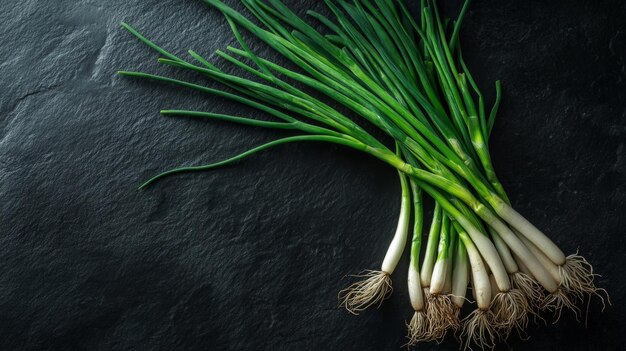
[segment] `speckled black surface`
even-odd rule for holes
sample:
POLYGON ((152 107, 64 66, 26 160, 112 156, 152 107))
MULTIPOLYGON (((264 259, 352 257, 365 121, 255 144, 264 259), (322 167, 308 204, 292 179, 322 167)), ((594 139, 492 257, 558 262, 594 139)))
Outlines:
MULTIPOLYGON (((160 118, 158 108, 190 108, 245 114, 254 113, 238 105, 172 87, 116 77, 115 70, 170 71, 155 64, 156 55, 117 26, 124 19, 177 53, 192 48, 205 55, 234 41, 221 15, 194 0, 108 1, 1 1, 0 6, 0 313, 0 350, 397 350, 404 342, 404 321, 412 315, 404 282, 406 259, 395 274, 395 295, 381 308, 356 317, 336 308, 336 292, 349 282, 344 275, 379 266, 395 224, 399 192, 395 172, 375 160, 342 148, 319 144, 300 144, 276 149, 217 172, 178 176, 142 192, 135 189, 142 180, 172 166, 218 160, 277 136, 275 132, 187 119, 160 118)), ((591 302, 587 328, 567 313, 558 324, 530 328, 528 342, 513 338, 501 350, 619 350, 624 344, 625 245, 626 159, 626 3, 616 1, 475 1, 462 34, 466 57, 490 102, 493 96, 492 81, 503 79, 504 96, 492 143, 495 165, 516 207, 570 253, 579 249, 603 276, 597 282, 611 293, 614 305, 601 314, 599 303, 591 302)), ((317 1, 288 1, 295 9, 322 8, 317 1)), ((420 350, 457 349, 454 339, 439 345, 421 345, 420 350)), ((444 6, 449 13, 458 9, 457 4, 444 6)), ((276 55, 257 46, 269 58, 276 55)))

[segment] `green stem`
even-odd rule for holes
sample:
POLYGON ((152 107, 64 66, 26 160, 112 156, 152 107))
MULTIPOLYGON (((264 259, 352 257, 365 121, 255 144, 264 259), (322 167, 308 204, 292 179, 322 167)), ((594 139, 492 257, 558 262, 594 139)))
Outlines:
POLYGON ((352 141, 342 138, 324 135, 304 135, 300 136, 287 137, 270 142, 251 149, 240 154, 222 161, 200 166, 191 166, 175 168, 159 174, 151 178, 140 186, 139 189, 143 189, 158 180, 178 173, 189 172, 204 171, 224 166, 235 162, 261 151, 280 145, 294 142, 307 141, 320 141, 333 143, 348 146, 362 151, 366 151, 366 146, 355 141, 352 141))
POLYGON ((448 249, 450 242, 450 232, 451 224, 450 219, 446 214, 443 218, 441 227, 441 231, 439 237, 437 261, 447 259, 449 253, 448 249))
POLYGON ((413 179, 409 180, 412 193, 414 216, 413 236, 411 243, 411 253, 410 264, 414 267, 415 271, 419 272, 420 263, 419 260, 422 240, 423 218, 423 200, 422 191, 413 179))

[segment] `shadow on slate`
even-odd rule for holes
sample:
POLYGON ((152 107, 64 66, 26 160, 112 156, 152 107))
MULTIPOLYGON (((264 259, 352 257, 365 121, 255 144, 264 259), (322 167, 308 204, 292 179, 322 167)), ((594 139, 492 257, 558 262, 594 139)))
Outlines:
MULTIPOLYGON (((221 123, 159 117, 159 108, 188 108, 266 117, 239 105, 173 87, 117 77, 117 69, 169 72, 156 64, 156 55, 118 27, 125 20, 178 54, 191 48, 205 55, 235 42, 222 16, 197 1, 26 1, 0 3, 0 74, 3 83, 0 106, 0 350, 397 350, 405 341, 404 321, 412 316, 405 285, 406 258, 395 275, 395 295, 381 307, 356 318, 337 308, 336 292, 350 282, 343 276, 378 266, 394 229, 399 203, 399 188, 395 172, 375 160, 343 148, 320 144, 304 144, 274 149, 219 171, 183 175, 162 181, 143 192, 135 189, 142 180, 171 167, 221 159, 276 137, 275 132, 221 123)), ((581 251, 603 276, 597 282, 611 292, 614 304, 603 313, 596 300, 590 304, 587 327, 566 313, 559 323, 529 328, 529 342, 513 337, 498 350, 619 350, 624 344, 625 239, 626 163, 626 22, 626 4, 619 1, 490 1, 474 2, 461 32, 465 55, 489 102, 493 99, 492 83, 501 78, 505 92, 492 143, 495 165, 517 209, 546 231, 567 252, 581 251)), ((318 1, 286 1, 300 12, 321 5, 318 1)), ((452 338, 441 345, 421 345, 420 350, 457 349, 452 338)), ((443 8, 451 14, 459 9, 458 1, 443 8)), ((275 55, 252 42, 267 58, 275 55)))

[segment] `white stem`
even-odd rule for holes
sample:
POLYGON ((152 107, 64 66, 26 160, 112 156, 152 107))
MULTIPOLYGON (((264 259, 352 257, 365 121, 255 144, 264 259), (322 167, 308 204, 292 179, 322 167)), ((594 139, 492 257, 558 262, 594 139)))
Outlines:
POLYGON ((404 175, 400 174, 401 181, 403 190, 402 194, 401 207, 396 231, 383 261, 381 270, 389 274, 393 273, 401 257, 407 241, 410 213, 410 197, 409 192, 404 190, 408 188, 408 183, 404 175))
POLYGON ((419 271, 415 268, 413 264, 409 264, 408 281, 408 288, 410 300, 412 306, 415 311, 422 311, 424 308, 424 299, 423 290, 421 286, 420 279, 420 275, 419 271))
POLYGON ((444 290, 447 273, 449 265, 449 259, 445 259, 438 259, 434 267, 433 274, 431 279, 430 292, 432 294, 441 294, 444 290))
MULTIPOLYGON (((549 273, 551 277, 556 281, 554 282, 560 282, 561 279, 558 266, 551 261, 544 253, 531 242, 526 238, 523 235, 519 234, 519 238, 524 244, 532 253, 536 258, 546 269, 549 273)), ((552 292, 555 290, 550 290, 548 291, 552 292)))
POLYGON ((458 244, 460 246, 457 251, 452 277, 452 286, 451 290, 452 298, 451 296, 452 301, 458 308, 462 307, 465 301, 469 277, 467 255, 464 245, 460 240, 458 244))
MULTIPOLYGON (((470 221, 465 218, 457 218, 458 223, 465 229, 471 240, 482 256, 494 275, 499 287, 501 291, 508 291, 511 287, 510 280, 499 255, 493 244, 489 238, 478 230, 470 221)), ((467 247, 468 253, 469 255, 469 247, 467 247)))
POLYGON ((450 294, 452 289, 452 283, 453 267, 452 260, 450 257, 444 286, 443 293, 446 294, 450 294))
POLYGON ((523 273, 536 280, 530 271, 524 264, 522 260, 516 255, 514 255, 516 262, 519 268, 519 271, 523 273))
POLYGON ((506 244, 495 230, 491 227, 489 227, 489 231, 493 240, 495 246, 501 258, 506 269, 509 274, 513 274, 519 270, 518 266, 513 257, 509 249, 506 244))
POLYGON ((497 284, 493 275, 489 275, 489 281, 490 281, 492 297, 497 295, 499 292, 499 290, 497 284))
POLYGON ((498 204, 500 206, 494 206, 496 213, 503 219, 539 248, 554 264, 561 265, 565 263, 566 257, 560 248, 542 232, 520 214, 507 204, 500 200, 498 204))
POLYGON ((430 287, 432 274, 434 267, 434 261, 432 261, 426 262, 426 260, 422 266, 422 272, 420 276, 421 278, 421 282, 422 286, 426 287, 430 287))
MULTIPOLYGON (((475 290, 473 275, 471 280, 470 278, 470 282, 471 292, 473 300, 476 300, 476 288, 475 290)), ((470 267, 471 269, 471 266, 470 267)))
POLYGON ((468 236, 464 233, 459 233, 460 237, 466 247, 471 267, 473 287, 473 293, 479 308, 485 310, 489 308, 492 296, 491 291, 491 287, 488 274, 480 254, 468 236))
POLYGON ((442 222, 442 212, 438 203, 436 203, 432 223, 430 229, 426 248, 420 274, 422 287, 426 288, 430 286, 432 275, 437 254, 437 250, 436 245, 438 244, 442 222))
MULTIPOLYGON (((489 211, 484 211, 481 215, 485 222, 495 230, 500 237, 516 255, 526 266, 541 285, 548 291, 554 291, 557 287, 557 283, 550 274, 544 265, 540 263, 527 247, 520 240, 511 229, 496 216, 489 211)), ((499 279, 496 275, 496 281, 499 279)))

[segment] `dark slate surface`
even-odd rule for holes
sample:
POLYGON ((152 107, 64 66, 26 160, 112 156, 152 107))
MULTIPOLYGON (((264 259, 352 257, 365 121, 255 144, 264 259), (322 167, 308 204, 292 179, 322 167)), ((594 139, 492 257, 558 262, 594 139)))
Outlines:
MULTIPOLYGON (((275 132, 187 119, 160 118, 158 108, 186 108, 252 114, 241 106, 175 88, 115 77, 117 69, 168 70, 155 65, 156 55, 119 28, 119 21, 126 20, 179 54, 191 47, 205 55, 234 42, 224 19, 198 1, 155 0, 136 2, 117 0, 42 1, 25 0, 0 3, 0 200, 0 350, 177 350, 398 349, 404 342, 404 320, 412 315, 404 282, 406 259, 395 274, 395 294, 381 309, 356 317, 336 308, 336 292, 349 282, 342 276, 379 265, 395 225, 399 191, 395 173, 377 161, 342 148, 317 144, 285 146, 223 170, 168 179, 141 193, 135 189, 141 180, 173 166, 217 160, 276 137, 275 132)), ((601 314, 598 302, 591 303, 587 328, 568 314, 557 324, 529 328, 530 341, 512 338, 502 350, 617 350, 624 344, 624 268, 626 98, 626 5, 618 0, 599 2, 577 1, 477 1, 471 9, 462 37, 467 58, 491 102, 493 80, 503 79, 504 98, 492 145, 497 169, 516 206, 568 252, 581 251, 603 276, 597 282, 611 292, 614 305, 601 314)), ((442 345, 424 345, 419 349, 456 349, 456 343, 449 339, 442 345)), ((296 8, 321 7, 316 1, 289 1, 296 8)))

